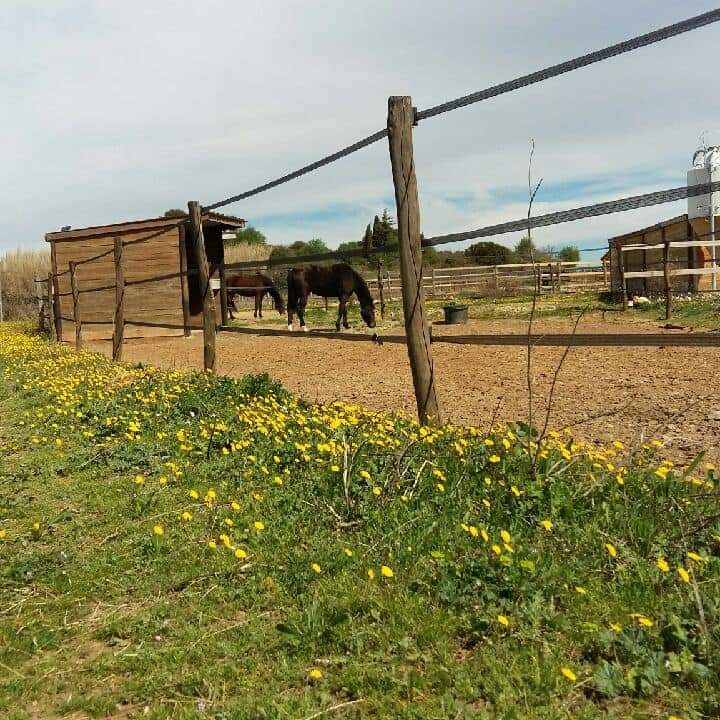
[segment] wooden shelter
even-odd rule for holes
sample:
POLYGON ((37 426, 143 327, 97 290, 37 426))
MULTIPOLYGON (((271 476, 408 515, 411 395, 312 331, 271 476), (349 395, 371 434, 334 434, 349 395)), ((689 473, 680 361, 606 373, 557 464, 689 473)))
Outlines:
MULTIPOLYGON (((52 272, 57 275, 54 281, 56 327, 62 336, 63 324, 75 321, 70 266, 75 263, 74 272, 78 295, 79 313, 87 330, 109 336, 112 332, 115 304, 116 268, 114 249, 118 238, 122 243, 122 260, 125 288, 124 306, 125 322, 143 334, 151 334, 163 325, 179 332, 202 328, 202 301, 198 276, 196 256, 191 243, 189 220, 186 216, 164 217, 48 233, 45 240, 51 245, 52 272), (189 275, 177 276, 187 270, 191 271, 189 275)), ((210 277, 218 277, 220 268, 224 265, 224 248, 222 234, 224 230, 243 228, 245 220, 217 213, 203 215, 203 230, 210 277)))
MULTIPOLYGON (((603 264, 609 261, 610 267, 611 289, 617 293, 622 292, 622 279, 618 247, 645 245, 657 247, 649 249, 632 249, 623 252, 624 272, 629 273, 657 271, 654 276, 626 278, 628 295, 649 296, 663 294, 665 290, 663 274, 664 266, 664 251, 661 245, 666 242, 677 242, 709 240, 709 218, 690 218, 685 214, 648 227, 610 238, 608 251, 603 257, 603 264)), ((710 267, 711 252, 707 247, 670 247, 668 258, 670 270, 698 270, 710 267)), ((670 284, 673 291, 693 293, 711 289, 712 275, 701 273, 673 275, 670 284)))

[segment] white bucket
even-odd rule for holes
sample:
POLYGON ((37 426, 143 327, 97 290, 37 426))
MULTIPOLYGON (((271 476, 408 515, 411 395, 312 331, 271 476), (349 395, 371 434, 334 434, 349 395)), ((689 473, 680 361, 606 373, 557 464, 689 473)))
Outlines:
POLYGON ((220 290, 221 286, 220 279, 218 278, 210 278, 210 286, 211 290, 220 290))

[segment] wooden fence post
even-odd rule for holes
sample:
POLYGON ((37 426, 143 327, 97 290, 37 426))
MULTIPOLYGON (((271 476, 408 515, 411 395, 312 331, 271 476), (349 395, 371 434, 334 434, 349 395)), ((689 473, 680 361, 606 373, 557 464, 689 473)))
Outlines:
POLYGON ((624 254, 621 243, 617 243, 615 247, 618 258, 618 265, 623 304, 623 310, 628 310, 627 284, 625 274, 625 269, 624 254))
POLYGON ((216 366, 216 315, 214 299, 211 287, 202 226, 201 209, 198 201, 189 201, 188 206, 191 228, 191 237, 197 262, 203 310, 204 369, 211 372, 215 372, 216 366))
POLYGON ((666 236, 666 228, 662 227, 663 251, 664 275, 665 293, 665 319, 669 320, 671 315, 672 305, 672 290, 670 278, 670 242, 666 236))
POLYGON ((434 423, 438 424, 442 422, 435 384, 430 335, 424 309, 422 283, 423 272, 418 193, 413 154, 412 129, 414 122, 414 110, 410 96, 391 96, 388 102, 388 116, 389 146, 396 202, 400 267, 407 348, 413 379, 419 418, 422 424, 434 423))
POLYGON ((380 305, 380 309, 381 319, 385 319, 385 306, 384 289, 382 273, 383 273, 383 264, 382 259, 378 259, 377 270, 377 278, 378 290, 380 305))
POLYGON ((558 261, 556 266, 557 276, 557 292, 560 293, 562 292, 562 262, 558 261))
POLYGON ((33 277, 33 284, 35 291, 38 308, 38 331, 42 333, 45 329, 45 303, 43 297, 43 289, 40 284, 42 281, 35 277, 33 277))
POLYGON ((51 265, 53 276, 53 287, 55 299, 54 306, 54 320, 56 341, 63 342, 62 319, 62 299, 60 296, 60 282, 58 274, 57 260, 55 242, 51 242, 51 265))
POLYGON ((77 264, 74 260, 69 263, 69 269, 73 308, 73 316, 75 328, 75 342, 76 350, 80 350, 82 346, 82 323, 80 307, 79 287, 77 279, 77 264))
POLYGON ((55 320, 56 314, 53 281, 53 272, 48 272, 46 283, 48 302, 48 326, 50 339, 57 339, 55 331, 55 320))
MULTIPOLYGON (((229 321, 228 304, 227 288, 225 264, 223 257, 219 266, 220 293, 221 321, 222 325, 228 325, 229 321)), ((224 256, 224 248, 223 250, 223 254, 224 256)))
POLYGON ((186 238, 186 226, 184 223, 179 226, 179 242, 180 270, 182 274, 180 279, 181 283, 181 297, 183 316, 183 331, 185 337, 190 337, 191 333, 190 324, 189 291, 189 285, 188 264, 186 238))
POLYGON ((124 336, 124 306, 125 284, 123 253, 123 242, 121 237, 114 237, 114 244, 115 286, 115 301, 114 324, 112 355, 113 361, 121 361, 124 336))

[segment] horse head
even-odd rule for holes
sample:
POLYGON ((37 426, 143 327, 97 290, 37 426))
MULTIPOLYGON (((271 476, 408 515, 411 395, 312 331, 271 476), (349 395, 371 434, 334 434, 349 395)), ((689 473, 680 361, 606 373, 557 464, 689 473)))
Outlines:
POLYGON ((275 308, 280 315, 284 315, 286 312, 286 307, 281 295, 279 294, 274 300, 274 304, 275 308))
POLYGON ((366 304, 361 305, 360 313, 364 321, 368 327, 372 328, 376 327, 374 301, 370 300, 370 302, 366 304))

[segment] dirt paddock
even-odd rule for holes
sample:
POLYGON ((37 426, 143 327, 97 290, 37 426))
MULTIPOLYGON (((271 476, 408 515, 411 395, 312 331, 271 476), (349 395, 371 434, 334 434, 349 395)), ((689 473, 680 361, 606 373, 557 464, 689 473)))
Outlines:
MULTIPOLYGON (((704 448, 711 459, 720 460, 720 385, 718 375, 720 348, 706 347, 572 347, 558 376, 550 417, 550 428, 572 427, 577 435, 589 440, 608 441, 616 438, 629 442, 658 437, 668 444, 668 454, 686 461, 704 448)), ((274 337, 220 332, 217 341, 218 372, 233 376, 266 372, 306 400, 323 402, 339 400, 364 404, 376 409, 416 412, 411 377, 405 345, 396 343, 374 344, 301 336, 274 337)), ((464 345, 433 343, 434 364, 444 419, 459 424, 487 425, 494 416, 499 420, 527 419, 528 409, 526 369, 527 353, 525 347, 464 345)), ((194 332, 191 338, 174 336, 134 337, 130 328, 124 348, 124 360, 173 368, 202 368, 202 333, 194 332)), ((531 354, 535 417, 544 420, 549 389, 564 347, 536 347, 531 354)), ((657 322, 603 318, 599 314, 583 320, 578 330, 584 333, 659 333, 657 322)), ((461 327, 460 333, 525 333, 527 325, 524 321, 503 320, 475 321, 461 327)), ((570 319, 555 318, 537 321, 535 333, 570 333, 573 323, 570 319)), ((112 351, 110 340, 87 338, 86 347, 108 354, 112 351)), ((455 328, 436 328, 436 334, 451 332, 455 328)))

